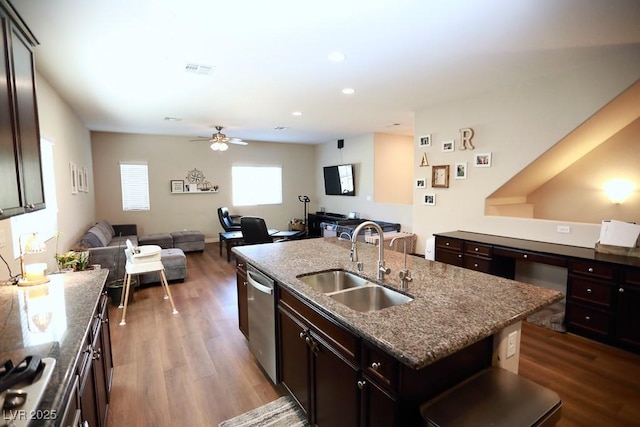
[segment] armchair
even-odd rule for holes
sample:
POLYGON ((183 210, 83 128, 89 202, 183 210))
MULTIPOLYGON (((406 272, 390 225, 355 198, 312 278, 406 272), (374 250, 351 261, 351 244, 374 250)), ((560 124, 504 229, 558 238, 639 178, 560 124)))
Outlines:
POLYGON ((219 220, 225 232, 236 231, 241 231, 240 215, 230 215, 227 207, 221 207, 217 209, 218 213, 219 220))
POLYGON ((254 244, 271 243, 273 242, 273 238, 270 233, 263 218, 244 216, 241 219, 241 228, 244 244, 254 244))

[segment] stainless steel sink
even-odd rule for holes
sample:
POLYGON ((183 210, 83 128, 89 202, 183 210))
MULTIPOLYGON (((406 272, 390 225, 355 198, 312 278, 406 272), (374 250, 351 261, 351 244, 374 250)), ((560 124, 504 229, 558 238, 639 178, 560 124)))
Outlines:
POLYGON ((330 297, 354 310, 362 312, 376 311, 382 309, 407 303, 413 300, 411 297, 379 285, 370 284, 365 286, 348 289, 343 291, 330 294, 330 297))
POLYGON ((299 275, 298 279, 317 290, 324 293, 330 293, 365 285, 369 283, 368 280, 344 270, 332 270, 300 276, 299 275))

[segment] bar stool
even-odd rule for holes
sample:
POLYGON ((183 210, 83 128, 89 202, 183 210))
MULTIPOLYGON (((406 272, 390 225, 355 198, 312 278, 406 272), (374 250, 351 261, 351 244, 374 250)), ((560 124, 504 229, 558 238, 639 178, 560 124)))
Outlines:
POLYGON ((169 299, 173 310, 172 313, 177 315, 178 311, 173 302, 164 270, 164 266, 161 261, 161 247, 156 245, 148 245, 135 247, 127 238, 125 253, 127 259, 125 267, 124 286, 124 292, 122 293, 119 308, 124 308, 122 318, 119 325, 127 325, 125 320, 130 290, 131 276, 144 273, 159 272, 162 286, 164 291, 164 300, 169 299))

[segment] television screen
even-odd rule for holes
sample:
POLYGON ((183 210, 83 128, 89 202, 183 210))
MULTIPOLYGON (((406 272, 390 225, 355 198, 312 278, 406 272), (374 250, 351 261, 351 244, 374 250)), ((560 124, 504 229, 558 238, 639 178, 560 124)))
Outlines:
POLYGON ((355 196, 354 168, 353 164, 344 164, 346 165, 328 166, 324 167, 324 173, 325 195, 334 195, 355 196))

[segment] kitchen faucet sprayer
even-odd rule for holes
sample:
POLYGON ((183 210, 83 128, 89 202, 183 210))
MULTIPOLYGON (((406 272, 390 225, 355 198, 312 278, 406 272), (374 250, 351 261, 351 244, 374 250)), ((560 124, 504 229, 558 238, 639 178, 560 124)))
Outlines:
POLYGON ((396 237, 391 240, 390 245, 392 248, 394 243, 397 239, 403 239, 403 268, 399 272, 399 277, 401 281, 401 290, 407 291, 408 287, 408 283, 412 281, 411 273, 407 266, 407 240, 406 236, 404 237, 396 237))
POLYGON ((384 280, 384 275, 389 274, 391 270, 385 266, 384 256, 383 231, 380 225, 372 221, 366 221, 359 224, 354 231, 351 238, 352 246, 351 244, 350 260, 353 262, 358 262, 357 245, 357 237, 361 230, 368 228, 374 228, 378 234, 379 238, 378 247, 379 245, 379 255, 377 273, 377 280, 384 280))

